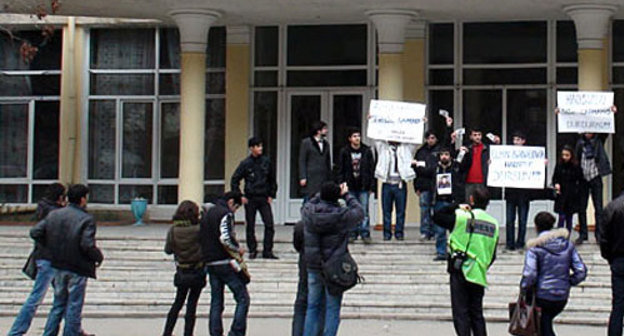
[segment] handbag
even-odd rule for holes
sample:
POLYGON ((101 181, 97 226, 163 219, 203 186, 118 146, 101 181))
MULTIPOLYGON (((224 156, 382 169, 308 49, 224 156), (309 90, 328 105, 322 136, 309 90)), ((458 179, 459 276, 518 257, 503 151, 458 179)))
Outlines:
POLYGON ((206 283, 206 276, 202 268, 182 268, 178 267, 174 276, 174 286, 178 287, 201 288, 205 287, 206 283))
POLYGON ((35 258, 34 257, 35 250, 33 248, 33 250, 28 257, 27 260, 22 269, 22 272, 30 278, 30 279, 35 280, 37 275, 38 271, 35 258))
MULTIPOLYGON (((358 268, 357 264, 347 249, 344 253, 337 254, 336 251, 340 249, 340 247, 334 251, 334 252, 329 259, 322 264, 322 275, 329 292, 331 295, 336 296, 352 288, 358 283, 363 281, 363 279, 358 273, 358 268)), ((346 237, 342 246, 346 247, 348 241, 346 237)))
POLYGON ((519 295, 517 302, 513 302, 509 303, 510 324, 508 330, 510 334, 518 336, 537 336, 541 335, 540 327, 541 313, 541 308, 536 306, 536 293, 532 293, 532 298, 530 304, 526 299, 526 295, 522 294, 519 295))

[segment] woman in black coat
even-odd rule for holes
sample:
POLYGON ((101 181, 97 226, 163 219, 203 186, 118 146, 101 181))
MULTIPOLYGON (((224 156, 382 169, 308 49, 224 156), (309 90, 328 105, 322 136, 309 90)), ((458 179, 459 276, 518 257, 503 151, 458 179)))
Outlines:
POLYGON ((555 202, 555 210, 559 215, 558 227, 563 227, 564 223, 569 232, 572 230, 572 220, 574 213, 580 212, 580 197, 579 192, 580 184, 583 183, 583 174, 581 168, 574 156, 574 152, 571 146, 566 145, 562 148, 560 158, 555 168, 551 183, 554 185, 557 195, 555 202))

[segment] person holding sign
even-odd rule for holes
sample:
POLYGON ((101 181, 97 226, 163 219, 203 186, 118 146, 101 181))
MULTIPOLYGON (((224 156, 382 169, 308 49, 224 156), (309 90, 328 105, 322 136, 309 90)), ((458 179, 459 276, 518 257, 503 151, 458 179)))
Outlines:
MULTIPOLYGON (((489 146, 483 142, 483 135, 481 130, 477 128, 473 128, 470 132, 470 139, 471 143, 468 147, 462 146, 460 149, 460 154, 457 156, 462 156, 463 160, 461 160, 462 168, 463 170, 467 171, 465 189, 465 194, 468 198, 477 187, 484 186, 487 180, 489 160, 489 146)), ((499 137, 488 132, 488 139, 495 144, 500 144, 500 137, 499 137)))
MULTIPOLYGON (((518 188, 505 188, 506 212, 506 244, 505 249, 508 251, 512 251, 524 248, 525 243, 527 219, 529 210, 530 198, 530 190, 518 188), (515 226, 516 212, 518 216, 518 230, 517 241, 515 237, 515 226)), ((526 137, 522 131, 515 131, 512 135, 513 146, 524 146, 526 143, 526 137)))

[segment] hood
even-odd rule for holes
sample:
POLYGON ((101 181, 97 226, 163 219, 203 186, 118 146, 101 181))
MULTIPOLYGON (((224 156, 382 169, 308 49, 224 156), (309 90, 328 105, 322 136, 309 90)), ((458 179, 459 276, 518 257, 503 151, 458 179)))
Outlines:
POLYGON ((538 237, 532 239, 527 242, 527 248, 539 247, 543 248, 549 252, 555 254, 563 252, 567 250, 569 246, 570 242, 568 240, 569 232, 564 228, 560 228, 540 233, 538 237))
POLYGON ((345 213, 349 210, 345 207, 343 207, 336 203, 329 203, 321 200, 317 197, 307 202, 302 211, 302 215, 307 228, 311 231, 317 233, 331 233, 339 230, 340 223, 345 213))

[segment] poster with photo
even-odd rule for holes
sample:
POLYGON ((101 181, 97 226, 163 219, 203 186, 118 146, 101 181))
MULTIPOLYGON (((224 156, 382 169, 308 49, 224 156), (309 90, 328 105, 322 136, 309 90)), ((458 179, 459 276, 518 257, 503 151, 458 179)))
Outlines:
POLYGON ((452 177, 451 173, 443 173, 441 174, 437 174, 436 178, 437 194, 440 195, 451 195, 452 191, 452 177))

